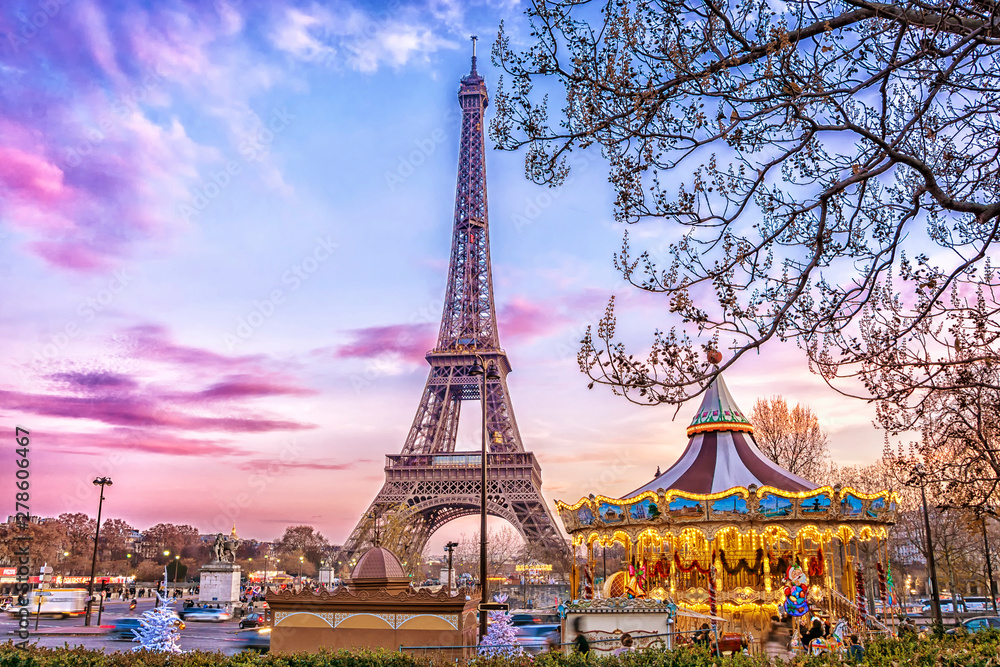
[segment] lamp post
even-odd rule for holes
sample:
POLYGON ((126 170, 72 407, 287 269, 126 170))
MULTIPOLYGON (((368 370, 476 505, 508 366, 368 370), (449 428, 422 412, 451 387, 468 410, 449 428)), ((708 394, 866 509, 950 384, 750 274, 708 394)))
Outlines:
POLYGON ((299 581, 298 582, 301 587, 302 584, 302 577, 301 573, 304 560, 304 556, 300 556, 299 559, 299 563, 298 577, 299 581))
POLYGON ((445 549, 448 555, 448 592, 450 596, 452 594, 453 586, 452 574, 453 572, 453 551, 458 546, 457 542, 450 541, 445 545, 445 549))
POLYGON ((93 591, 99 540, 100 525, 105 486, 112 486, 112 481, 110 477, 98 477, 93 480, 93 484, 100 487, 99 507, 98 511, 91 571, 88 589, 88 599, 85 617, 85 626, 91 626, 91 618, 93 598, 93 591))
MULTIPOLYGON (((471 376, 483 376, 481 392, 482 416, 481 481, 480 509, 481 513, 480 540, 480 573, 481 605, 488 604, 487 553, 487 509, 488 457, 487 448, 488 428, 487 421, 488 413, 487 384, 488 380, 496 380, 500 377, 493 362, 486 364, 480 355, 476 355, 474 364, 470 371, 471 376)), ((486 611, 481 607, 479 611, 479 635, 480 640, 487 634, 487 618, 486 611)))
POLYGON ((917 464, 914 468, 913 475, 909 481, 909 485, 913 485, 914 479, 918 480, 920 489, 926 538, 928 570, 932 594, 932 606, 935 624, 938 632, 943 631, 943 620, 941 610, 940 596, 938 588, 931 530, 928 513, 925 489, 926 470, 923 464, 917 464))
POLYGON ((986 524, 986 519, 987 513, 997 519, 999 515, 992 509, 988 507, 978 507, 977 512, 981 521, 984 544, 984 551, 987 569, 988 585, 990 593, 990 599, 994 614, 998 614, 997 597, 997 585, 994 577, 986 524))
POLYGON ((269 552, 269 548, 264 551, 264 572, 262 588, 262 592, 266 597, 267 589, 268 562, 269 552))

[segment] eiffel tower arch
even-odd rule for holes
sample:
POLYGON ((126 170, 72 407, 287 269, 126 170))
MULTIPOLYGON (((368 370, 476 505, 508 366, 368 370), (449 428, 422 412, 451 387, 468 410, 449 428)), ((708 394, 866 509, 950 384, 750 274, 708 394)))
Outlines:
POLYGON ((476 72, 476 58, 473 54, 471 73, 462 79, 458 95, 462 119, 453 234, 444 308, 436 346, 425 355, 431 370, 401 453, 386 456, 384 485, 336 557, 345 566, 372 538, 372 514, 382 515, 402 506, 406 511, 406 533, 398 539, 409 554, 421 553, 430 535, 446 523, 463 516, 480 514, 482 452, 455 451, 461 407, 464 401, 484 402, 487 441, 487 513, 508 520, 528 542, 564 553, 569 550, 541 493, 541 469, 532 452, 525 451, 517 425, 506 379, 512 368, 506 353, 500 346, 491 276, 484 135, 483 128, 488 96, 483 78, 476 72), (484 382, 482 375, 472 374, 478 357, 497 371, 484 382))

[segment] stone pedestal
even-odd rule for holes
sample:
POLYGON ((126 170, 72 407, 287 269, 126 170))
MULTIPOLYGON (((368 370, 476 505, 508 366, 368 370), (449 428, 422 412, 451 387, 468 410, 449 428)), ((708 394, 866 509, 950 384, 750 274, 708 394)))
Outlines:
POLYGON ((226 562, 213 562, 202 567, 200 571, 199 598, 199 603, 224 606, 231 613, 234 605, 239 603, 240 591, 241 568, 237 564, 226 562))

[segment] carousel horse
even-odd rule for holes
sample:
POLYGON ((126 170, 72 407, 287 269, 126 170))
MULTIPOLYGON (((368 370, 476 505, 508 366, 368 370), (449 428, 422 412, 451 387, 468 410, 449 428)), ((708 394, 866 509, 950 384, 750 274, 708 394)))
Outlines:
POLYGON ((813 639, 810 643, 809 648, 811 655, 822 655, 828 653, 843 654, 846 649, 843 638, 851 632, 846 619, 840 618, 828 637, 813 639))

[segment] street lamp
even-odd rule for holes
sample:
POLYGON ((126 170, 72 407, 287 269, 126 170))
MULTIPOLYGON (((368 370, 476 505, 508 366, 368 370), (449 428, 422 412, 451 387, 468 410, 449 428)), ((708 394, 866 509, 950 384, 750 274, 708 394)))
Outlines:
POLYGON ((925 489, 925 482, 927 473, 924 465, 918 463, 913 470, 913 474, 906 484, 913 486, 915 479, 920 488, 924 522, 925 526, 928 561, 928 570, 932 594, 932 605, 937 632, 943 631, 943 620, 941 610, 940 596, 938 588, 931 530, 928 513, 925 489))
POLYGON ((98 511, 91 571, 88 589, 88 599, 85 618, 85 626, 90 626, 92 609, 94 580, 96 567, 96 561, 98 550, 100 525, 105 486, 112 486, 112 481, 110 477, 98 477, 93 480, 93 485, 101 487, 99 502, 99 507, 98 511))
POLYGON ((990 599, 994 614, 998 614, 997 597, 997 586, 993 573, 992 562, 987 534, 986 519, 987 514, 996 518, 1000 518, 996 511, 991 508, 983 506, 976 508, 976 512, 981 520, 987 569, 988 583, 990 594, 990 599))
POLYGON ((450 541, 445 545, 445 549, 448 555, 448 589, 449 597, 452 593, 453 585, 452 575, 453 571, 453 552, 459 543, 450 541))
POLYGON ((487 421, 488 413, 487 384, 488 380, 498 380, 500 376, 493 361, 487 364, 480 355, 475 355, 475 362, 470 371, 471 376, 483 376, 481 392, 482 416, 481 480, 480 509, 481 513, 480 568, 481 605, 479 612, 479 636, 481 640, 487 634, 487 621, 486 612, 482 605, 488 604, 487 555, 487 478, 488 460, 487 446, 488 430, 487 421))
POLYGON ((304 556, 300 556, 299 559, 300 562, 298 574, 299 583, 300 585, 302 584, 301 577, 302 567, 304 560, 304 556))

